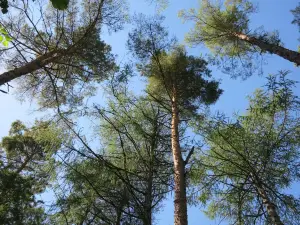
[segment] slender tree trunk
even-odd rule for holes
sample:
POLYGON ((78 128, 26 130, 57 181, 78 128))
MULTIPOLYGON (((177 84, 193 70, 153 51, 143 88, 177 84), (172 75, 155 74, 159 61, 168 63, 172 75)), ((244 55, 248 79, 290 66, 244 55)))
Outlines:
POLYGON ((242 211, 243 201, 241 195, 240 191, 239 193, 238 191, 238 200, 239 198, 238 203, 238 225, 243 225, 243 218, 242 211))
POLYGON ((245 41, 253 45, 257 46, 262 50, 268 52, 272 54, 275 54, 289 61, 295 63, 298 67, 300 64, 300 53, 295 51, 290 50, 278 45, 268 43, 252 36, 249 36, 245 34, 241 33, 233 33, 233 35, 241 40, 245 41))
POLYGON ((144 212, 144 216, 143 214, 144 220, 144 225, 151 225, 152 223, 152 205, 153 195, 152 197, 153 191, 153 165, 154 149, 151 149, 150 170, 148 173, 147 180, 147 190, 145 195, 144 212))
POLYGON ((254 184, 258 191, 258 195, 262 198, 263 202, 264 207, 265 206, 268 216, 274 225, 284 225, 284 224, 281 220, 276 208, 277 208, 276 204, 273 203, 270 199, 268 195, 260 181, 255 175, 253 176, 252 174, 252 179, 254 184))
POLYGON ((152 191, 153 183, 153 174, 151 170, 152 175, 150 174, 149 178, 148 176, 147 192, 145 197, 145 201, 144 216, 144 225, 151 225, 152 223, 152 195, 153 189, 152 191))
POLYGON ((147 188, 146 190, 144 203, 142 213, 144 215, 141 215, 143 219, 143 224, 146 225, 151 225, 152 223, 152 205, 153 195, 152 197, 153 191, 153 165, 154 149, 151 148, 150 155, 150 163, 149 170, 147 173, 146 182, 147 188))
POLYGON ((121 223, 122 211, 118 211, 117 214, 116 222, 115 225, 121 225, 121 223))
POLYGON ((263 203, 265 206, 269 217, 273 223, 275 225, 284 225, 279 216, 276 209, 278 207, 272 202, 271 202, 264 189, 260 187, 258 187, 258 190, 259 194, 263 201, 263 203))
POLYGON ((128 197, 126 188, 124 188, 121 201, 119 206, 116 211, 116 220, 115 225, 121 225, 121 221, 123 213, 123 209, 126 204, 128 201, 128 197))
POLYGON ((171 140, 173 157, 174 167, 175 194, 175 198, 174 203, 175 207, 174 214, 174 225, 188 225, 187 214, 186 188, 185 171, 185 167, 181 152, 179 140, 179 116, 176 95, 176 89, 173 93, 172 102, 172 111, 171 134, 171 140))
POLYGON ((18 68, 0 74, 0 86, 17 78, 40 69, 49 64, 62 57, 62 50, 54 50, 40 56, 33 60, 18 68))

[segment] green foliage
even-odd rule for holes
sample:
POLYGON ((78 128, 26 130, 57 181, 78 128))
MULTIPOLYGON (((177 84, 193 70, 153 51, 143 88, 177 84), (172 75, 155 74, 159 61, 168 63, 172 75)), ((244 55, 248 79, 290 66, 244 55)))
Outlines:
POLYGON ((8 6, 9 8, 8 4, 8 0, 1 0, 0 3, 0 7, 3 14, 4 12, 4 14, 8 12, 8 6))
POLYGON ((32 178, 23 176, 16 173, 7 169, 1 168, 0 173, 0 192, 1 196, 0 205, 0 219, 2 224, 31 224, 29 225, 43 224, 45 217, 44 211, 39 202, 37 202, 34 196, 35 192, 33 188, 35 182, 32 178))
MULTIPOLYGON (((198 110, 216 102, 223 92, 219 87, 219 82, 213 79, 207 62, 202 58, 189 55, 185 47, 177 44, 175 38, 169 38, 167 30, 162 26, 163 17, 138 16, 133 19, 137 26, 129 35, 128 47, 137 60, 137 71, 149 80, 146 88, 147 96, 135 97, 125 85, 132 70, 128 66, 121 73, 110 47, 99 37, 104 26, 114 31, 121 29, 127 18, 123 11, 127 9, 123 0, 89 1, 61 0, 50 0, 54 6, 35 13, 18 1, 13 6, 17 18, 5 20, 0 28, 0 41, 6 48, 13 39, 19 43, 3 51, 10 68, 27 66, 28 62, 44 56, 53 51, 57 51, 60 57, 18 79, 20 93, 36 98, 42 109, 58 107, 59 115, 70 115, 83 105, 85 98, 95 94, 100 82, 119 72, 108 91, 108 102, 106 107, 93 106, 93 110, 83 107, 94 122, 100 122, 96 128, 101 150, 91 147, 94 143, 74 130, 75 139, 69 140, 66 131, 50 121, 36 121, 32 128, 19 121, 12 123, 8 136, 2 139, 0 155, 0 224, 92 224, 152 225, 155 213, 159 210, 162 201, 174 186, 172 160, 170 123, 178 128, 178 150, 184 174, 185 184, 200 190, 196 200, 206 207, 205 213, 210 219, 225 218, 233 224, 251 224, 272 225, 265 208, 266 202, 261 195, 262 188, 286 225, 294 225, 300 221, 300 199, 285 191, 300 179, 299 154, 300 143, 299 100, 293 93, 294 82, 286 78, 287 73, 268 77, 268 82, 265 89, 258 89, 249 99, 249 108, 244 115, 237 116, 233 122, 221 115, 213 120, 205 121, 198 110), (186 151, 183 146, 185 132, 191 118, 196 132, 202 135, 208 147, 202 154, 193 153, 191 164, 183 160, 186 151), (46 214, 43 202, 35 197, 44 192, 52 181, 56 178, 53 188, 57 200, 46 214)), ((278 32, 249 31, 249 18, 256 8, 248 0, 226 0, 224 4, 213 1, 203 0, 199 10, 181 11, 179 16, 186 20, 195 20, 195 27, 186 38, 191 45, 204 43, 222 62, 229 59, 232 64, 222 64, 228 73, 236 67, 236 60, 252 73, 254 67, 253 54, 269 52, 263 48, 259 53, 254 45, 237 37, 241 34, 248 34, 262 42, 278 46, 280 42, 278 32)), ((294 23, 299 25, 299 6, 292 12, 295 17, 294 23)), ((0 0, 3 14, 7 12, 8 4, 7 0, 0 0)), ((165 8, 167 1, 157 0, 161 7, 165 8)))
POLYGON ((59 135, 61 131, 55 129, 53 124, 49 124, 49 122, 40 121, 36 121, 36 125, 28 129, 21 121, 17 121, 13 123, 8 136, 3 138, 1 146, 4 148, 7 160, 12 162, 14 167, 20 163, 22 164, 24 160, 21 159, 26 158, 30 159, 30 163, 39 162, 37 161, 49 159, 61 145, 62 141, 59 135))
POLYGON ((33 127, 29 128, 24 125, 21 121, 15 121, 11 126, 8 136, 3 138, 1 144, 1 148, 5 151, 0 153, 0 192, 1 196, 0 205, 0 219, 3 224, 43 224, 46 217, 41 202, 37 200, 35 195, 43 192, 49 183, 49 179, 51 174, 51 168, 53 161, 51 158, 60 147, 62 141, 60 136, 62 132, 49 122, 37 121, 33 127))
POLYGON ((53 7, 60 10, 64 10, 67 9, 69 2, 69 0, 50 0, 52 3, 53 7))
POLYGON ((187 181, 185 173, 186 168, 190 155, 189 153, 185 162, 183 159, 183 152, 180 146, 180 143, 184 136, 184 132, 180 129, 182 124, 180 120, 185 119, 189 119, 196 114, 201 105, 209 105, 215 103, 223 91, 219 87, 219 81, 205 79, 211 77, 206 61, 201 58, 189 56, 183 46, 178 46, 175 40, 169 39, 167 31, 162 25, 162 17, 147 19, 141 16, 136 18, 137 27, 129 35, 128 45, 130 49, 140 62, 137 67, 140 73, 148 78, 148 85, 146 91, 150 99, 157 104, 161 105, 168 113, 168 115, 171 119, 171 136, 175 183, 175 221, 182 220, 182 224, 187 224, 187 213, 186 197, 187 181))
POLYGON ((115 92, 108 104, 110 106, 104 111, 98 111, 103 118, 101 125, 101 133, 104 141, 103 144, 109 150, 108 154, 113 158, 112 162, 118 167, 124 169, 125 184, 123 180, 123 182, 129 190, 130 204, 135 210, 136 217, 140 219, 144 224, 151 224, 151 215, 159 209, 160 203, 168 191, 172 172, 169 160, 170 160, 171 152, 169 142, 169 131, 164 125, 169 119, 162 108, 148 100, 143 98, 137 98, 124 91, 120 86, 119 90, 115 92), (139 201, 134 200, 139 198, 139 201))
POLYGON ((209 48, 213 55, 212 61, 223 68, 223 72, 231 74, 233 77, 240 76, 244 77, 251 76, 253 72, 260 68, 256 65, 261 65, 256 61, 261 61, 261 53, 265 53, 267 50, 262 48, 258 51, 259 46, 241 39, 239 36, 241 34, 253 37, 262 42, 277 46, 281 44, 278 33, 277 31, 267 32, 261 29, 250 30, 249 26, 250 20, 250 15, 256 11, 256 7, 249 0, 230 0, 218 2, 213 0, 205 0, 201 2, 200 10, 191 9, 188 11, 180 11, 179 15, 184 21, 189 20, 195 22, 194 28, 190 31, 186 37, 186 41, 192 45, 204 44, 209 48))
POLYGON ((170 109, 172 98, 176 95, 176 100, 179 108, 195 111, 199 107, 199 103, 208 105, 214 103, 223 91, 218 88, 219 82, 212 80, 207 80, 204 78, 211 78, 210 70, 207 67, 207 62, 201 58, 188 55, 184 47, 176 45, 174 40, 169 38, 166 29, 161 24, 164 17, 152 18, 148 19, 141 16, 136 18, 137 28, 132 31, 129 35, 129 39, 128 44, 129 48, 133 53, 141 62, 138 66, 139 72, 144 76, 148 77, 149 81, 147 91, 150 96, 159 101, 170 109))
POLYGON ((296 24, 298 27, 300 31, 300 4, 298 4, 298 5, 295 9, 291 10, 292 13, 294 17, 294 21, 293 19, 292 24, 296 24))
MULTIPOLYGON (((56 9, 63 10, 67 9, 69 2, 69 0, 49 0, 52 2, 52 6, 56 9)), ((8 11, 9 6, 8 3, 9 3, 8 0, 0 0, 0 7, 3 14, 6 14, 8 11)))
POLYGON ((164 111, 154 104, 143 98, 137 98, 129 94, 121 83, 116 90, 111 90, 108 103, 106 108, 96 107, 94 112, 95 120, 101 120, 99 133, 101 138, 102 156, 98 158, 84 150, 80 150, 81 154, 66 165, 66 174, 63 178, 67 188, 60 193, 60 197, 56 204, 58 213, 53 214, 52 218, 55 224, 65 224, 65 218, 71 223, 88 222, 92 224, 117 224, 120 218, 123 224, 143 224, 150 225, 152 221, 152 216, 159 208, 160 203, 168 191, 171 180, 171 168, 169 163, 170 151, 168 130, 164 126, 167 120, 164 111))
POLYGON ((263 208, 263 200, 257 189, 264 188, 271 202, 276 205, 277 210, 285 224, 294 224, 299 220, 300 204, 300 199, 285 192, 293 183, 299 181, 299 134, 299 120, 297 116, 300 106, 298 97, 293 94, 292 89, 296 82, 286 79, 286 72, 276 76, 272 76, 268 78, 267 90, 258 89, 250 99, 250 105, 246 114, 237 118, 237 123, 231 123, 222 118, 209 124, 206 128, 206 139, 210 147, 200 160, 198 166, 207 168, 207 173, 198 174, 196 170, 192 176, 196 184, 200 182, 204 190, 199 200, 205 203, 209 202, 208 214, 213 217, 224 216, 239 224, 263 224, 269 224, 266 212, 263 208))
POLYGON ((11 38, 8 34, 6 30, 1 26, 0 27, 0 43, 1 43, 6 47, 8 47, 9 43, 12 39, 11 38))
POLYGON ((59 198, 56 204, 59 208, 59 211, 52 216, 51 221, 55 224, 65 224, 65 216, 68 222, 76 224, 83 222, 94 224, 114 224, 117 218, 118 208, 120 204, 122 208, 128 202, 124 194, 124 186, 112 171, 100 164, 97 159, 91 159, 73 163, 68 167, 66 172, 67 174, 65 183, 70 184, 72 188, 69 195, 59 198))
POLYGON ((195 111, 199 106, 199 104, 204 104, 208 105, 214 103, 218 98, 222 92, 218 87, 219 83, 215 81, 204 80, 204 77, 211 77, 210 70, 206 67, 207 63, 203 59, 192 56, 188 56, 185 49, 182 47, 178 47, 168 54, 162 52, 159 56, 159 64, 154 59, 150 64, 145 66, 141 71, 144 75, 149 77, 148 93, 150 93, 158 99, 166 94, 176 92, 177 101, 180 108, 195 111))
POLYGON ((224 10, 221 4, 217 4, 213 5, 212 1, 204 0, 206 1, 202 1, 201 6, 197 13, 194 8, 187 12, 181 11, 178 15, 185 20, 194 19, 196 23, 195 27, 191 33, 186 38, 189 43, 193 44, 197 44, 204 42, 213 52, 222 56, 226 55, 235 56, 246 54, 251 49, 250 45, 240 40, 233 35, 229 34, 238 33, 247 33, 249 28, 249 14, 254 11, 253 5, 246 1, 226 1, 224 10))
MULTIPOLYGON (((104 42, 100 36, 101 30, 104 25, 110 30, 115 31, 121 29, 125 22, 127 9, 124 1, 117 0, 109 1, 88 1, 80 1, 72 0, 70 8, 65 11, 61 11, 50 8, 41 7, 41 11, 34 12, 25 7, 21 2, 17 2, 13 9, 18 19, 13 20, 3 17, 6 30, 14 40, 19 40, 22 46, 22 50, 13 46, 3 53, 7 61, 8 69, 13 69, 27 66, 34 59, 47 58, 41 61, 50 61, 47 65, 33 71, 22 76, 18 79, 17 92, 22 100, 28 97, 33 98, 37 101, 41 109, 54 108, 60 107, 60 111, 74 111, 83 104, 85 99, 96 94, 99 83, 106 79, 117 71, 118 68, 115 63, 115 57, 111 52, 111 47, 104 42), (46 56, 51 52, 57 52, 50 56, 46 56), (45 19, 40 20, 41 16, 45 19)), ((29 70, 26 67, 25 72, 29 70)))

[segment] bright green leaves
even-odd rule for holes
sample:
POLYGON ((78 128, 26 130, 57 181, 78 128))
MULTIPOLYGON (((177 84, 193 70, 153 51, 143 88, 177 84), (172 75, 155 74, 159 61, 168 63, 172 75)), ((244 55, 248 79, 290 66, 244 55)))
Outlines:
POLYGON ((205 138, 209 148, 199 162, 198 167, 206 167, 206 176, 192 174, 193 184, 197 179, 203 190, 204 196, 200 195, 199 201, 209 204, 208 211, 211 216, 227 216, 232 222, 245 221, 237 224, 254 224, 254 220, 265 222, 263 210, 257 206, 262 205, 263 198, 257 190, 257 184, 261 183, 268 196, 276 207, 285 224, 294 224, 294 219, 299 217, 299 202, 295 196, 285 194, 285 190, 290 187, 293 181, 299 181, 299 129, 300 125, 297 116, 300 107, 299 98, 293 94, 292 90, 296 82, 287 79, 287 73, 282 73, 278 75, 270 76, 265 89, 259 89, 251 96, 247 114, 237 117, 234 123, 221 116, 217 119, 208 123, 204 128, 205 138), (292 198, 290 202, 282 201, 286 198, 292 198))
POLYGON ((58 222, 61 218, 67 217, 68 221, 73 224, 86 223, 92 220, 94 224, 119 224, 118 218, 125 224, 151 224, 151 222, 143 222, 149 217, 155 213, 157 205, 168 191, 168 182, 171 182, 171 168, 169 162, 170 158, 169 133, 165 125, 168 121, 162 109, 144 98, 140 98, 130 95, 121 84, 114 90, 109 90, 108 103, 105 108, 95 107, 94 121, 101 119, 99 130, 99 139, 101 143, 101 154, 99 158, 89 154, 84 148, 80 150, 81 154, 69 163, 65 170, 64 183, 68 190, 62 190, 62 198, 57 201, 58 208, 54 215, 52 224, 65 224, 65 220, 58 222), (97 214, 97 218, 92 217, 97 214))
MULTIPOLYGON (((53 7, 60 10, 64 10, 67 9, 69 1, 70 0, 50 0, 52 3, 53 7)), ((2 13, 6 14, 8 11, 9 6, 8 4, 8 0, 0 0, 0 8, 2 9, 2 13)))
POLYGON ((6 39, 5 42, 4 40, 2 44, 6 47, 8 47, 8 43, 9 43, 6 39))
POLYGON ((185 109, 190 112, 195 111, 200 104, 213 104, 223 92, 218 87, 219 83, 211 79, 210 71, 207 66, 207 62, 201 58, 188 55, 185 47, 178 45, 174 39, 169 38, 167 30, 162 25, 163 17, 153 17, 147 18, 143 16, 135 18, 137 26, 129 35, 128 46, 133 53, 140 61, 138 69, 142 75, 148 77, 149 83, 147 90, 150 96, 164 104, 170 106, 171 98, 176 95, 177 103, 181 109, 185 109))
POLYGON ((69 0, 50 0, 52 3, 53 7, 60 10, 64 10, 67 9, 69 2, 69 0))
MULTIPOLYGON (((194 28, 190 31, 186 37, 186 41, 192 45, 204 44, 211 51, 212 55, 211 59, 214 63, 222 68, 224 73, 228 73, 234 77, 241 76, 244 78, 251 76, 257 70, 260 74, 263 61, 262 53, 275 54, 293 63, 300 64, 300 53, 283 47, 279 36, 278 31, 268 32, 261 28, 254 29, 249 27, 251 14, 255 12, 256 8, 252 2, 247 0, 230 0, 217 2, 213 0, 203 0, 198 11, 194 9, 187 11, 181 11, 179 16, 185 20, 189 20, 195 23, 194 28)), ((293 23, 297 23, 297 17, 296 17, 293 23)), ((293 13, 297 16, 297 12, 293 13)))
POLYGON ((238 38, 239 34, 249 34, 249 15, 255 11, 254 6, 246 0, 234 1, 236 0, 217 3, 212 0, 203 0, 198 10, 194 9, 190 9, 189 11, 181 11, 179 15, 184 21, 193 21, 195 25, 193 29, 186 35, 186 41, 191 45, 205 44, 205 45, 212 53, 211 61, 222 68, 224 73, 228 73, 234 77, 239 76, 247 77, 252 75, 254 70, 260 65, 252 60, 257 60, 258 56, 254 54, 256 51, 251 44, 238 38))
MULTIPOLYGON (((29 129, 20 121, 13 122, 8 136, 3 138, 2 142, 2 146, 5 150, 8 155, 12 154, 12 158, 13 157, 19 156, 23 154, 29 154, 31 153, 39 156, 35 159, 39 159, 41 155, 43 155, 49 152, 52 154, 59 148, 62 140, 60 139, 61 132, 59 129, 55 128, 53 124, 47 122, 41 121, 36 121, 35 126, 29 129)), ((32 159, 36 157, 35 155, 32 159)))
POLYGON ((186 40, 191 44, 199 44, 203 41, 211 51, 216 54, 233 56, 237 56, 238 54, 242 54, 249 50, 246 43, 242 44, 244 46, 238 46, 241 44, 234 35, 236 33, 244 33, 248 31, 249 16, 254 10, 253 6, 246 1, 226 1, 225 6, 206 0, 201 2, 201 8, 197 11, 193 9, 186 12, 182 10, 179 16, 185 20, 192 20, 196 23, 194 29, 187 35, 186 40))
POLYGON ((6 30, 1 26, 0 27, 0 43, 1 43, 6 47, 8 47, 9 43, 12 39, 8 34, 6 30))
POLYGON ((150 94, 157 97, 158 100, 163 91, 165 96, 175 91, 176 93, 178 104, 182 108, 193 111, 201 104, 209 105, 214 103, 223 92, 218 88, 219 82, 204 79, 210 77, 210 71, 207 67, 207 62, 200 58, 192 56, 188 56, 185 48, 180 46, 174 48, 169 54, 165 53, 161 53, 159 56, 159 63, 154 59, 152 59, 151 63, 144 68, 149 79, 148 89, 150 94))

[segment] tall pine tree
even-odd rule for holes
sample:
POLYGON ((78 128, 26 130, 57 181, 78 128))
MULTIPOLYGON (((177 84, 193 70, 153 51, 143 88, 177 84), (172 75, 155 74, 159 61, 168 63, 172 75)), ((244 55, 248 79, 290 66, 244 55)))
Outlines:
POLYGON ((146 18, 142 16, 136 18, 137 26, 129 35, 129 39, 128 43, 129 47, 141 62, 138 66, 140 73, 148 78, 149 82, 147 92, 150 98, 163 106, 170 113, 171 121, 171 142, 173 158, 174 172, 175 194, 174 205, 175 203, 174 220, 176 225, 188 225, 187 212, 186 183, 185 167, 188 162, 183 157, 183 153, 180 144, 181 135, 179 131, 182 118, 188 118, 193 113, 202 105, 208 105, 214 103, 222 92, 218 87, 219 83, 212 80, 211 81, 204 79, 211 77, 207 64, 203 59, 188 55, 184 47, 173 45, 168 38, 167 32, 161 25, 161 18, 146 18))

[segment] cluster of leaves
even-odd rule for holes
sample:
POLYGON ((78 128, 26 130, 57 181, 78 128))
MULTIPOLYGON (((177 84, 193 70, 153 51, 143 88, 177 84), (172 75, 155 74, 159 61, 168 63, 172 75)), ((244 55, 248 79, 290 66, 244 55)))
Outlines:
POLYGON ((273 224, 272 215, 268 215, 268 209, 264 206, 269 202, 273 203, 281 219, 286 224, 294 224, 299 220, 300 200, 294 196, 286 193, 285 190, 291 186, 293 182, 299 182, 299 134, 299 119, 297 115, 300 107, 298 97, 293 94, 292 89, 295 82, 287 79, 285 72, 279 76, 270 76, 266 90, 258 89, 250 99, 250 105, 247 114, 237 118, 237 122, 233 123, 228 122, 221 118, 202 127, 206 134, 205 136, 210 149, 204 152, 199 162, 198 167, 202 172, 195 170, 193 174, 195 183, 201 182, 202 192, 199 198, 203 204, 209 203, 207 214, 212 218, 219 217, 225 217, 238 224, 273 224))
POLYGON ((227 8, 223 9, 222 4, 213 4, 210 0, 206 0, 201 2, 201 6, 198 11, 192 9, 187 12, 183 11, 180 11, 179 16, 185 20, 192 19, 196 21, 196 25, 192 32, 187 37, 187 41, 193 44, 205 43, 210 50, 222 56, 228 55, 231 56, 245 55, 251 48, 248 44, 229 34, 232 33, 249 33, 249 14, 253 13, 255 9, 253 5, 247 1, 226 1, 224 5, 227 8))
POLYGON ((1 26, 0 27, 0 43, 1 43, 6 47, 8 47, 9 43, 12 39, 8 34, 5 29, 1 26))
MULTIPOLYGON (((63 10, 67 9, 69 2, 69 0, 50 0, 52 4, 52 6, 56 9, 63 10)), ((7 0, 1 0, 0 3, 0 7, 3 14, 6 14, 8 11, 9 5, 9 1, 7 0)))
POLYGON ((50 0, 52 4, 55 9, 63 10, 67 9, 69 2, 69 0, 50 0))
POLYGON ((76 145, 68 148, 70 152, 79 151, 80 155, 69 161, 65 158, 62 166, 66 168, 66 174, 63 178, 67 187, 58 193, 59 197, 52 218, 54 224, 64 224, 66 219, 69 223, 112 224, 152 224, 153 211, 158 210, 160 203, 168 191, 171 183, 170 148, 168 141, 169 133, 165 126, 168 118, 163 110, 156 105, 143 98, 136 98, 126 93, 120 86, 117 90, 112 90, 107 108, 95 107, 94 117, 101 120, 100 127, 100 135, 103 148, 101 157, 86 142, 80 150, 76 145))
POLYGON ((211 79, 211 72, 207 67, 207 62, 203 59, 199 57, 189 56, 183 46, 178 46, 174 39, 169 39, 166 29, 161 24, 163 17, 148 19, 142 16, 136 18, 137 28, 132 31, 129 35, 129 39, 128 44, 129 48, 140 61, 138 68, 139 72, 144 76, 148 77, 149 84, 146 92, 157 101, 170 108, 174 92, 176 92, 176 100, 179 107, 188 111, 194 111, 198 108, 200 104, 213 104, 223 92, 218 88, 219 82, 211 79))
MULTIPOLYGON (((282 48, 278 51, 277 46, 283 46, 279 37, 278 31, 268 32, 261 27, 256 29, 250 29, 250 15, 256 11, 256 7, 252 2, 245 0, 232 0, 222 1, 218 3, 209 0, 201 1, 201 6, 198 10, 192 9, 188 11, 180 11, 179 15, 184 21, 189 20, 195 22, 195 25, 191 32, 186 36, 186 41, 192 45, 205 44, 213 55, 212 62, 221 66, 223 72, 231 74, 234 77, 241 76, 245 78, 252 75, 257 70, 261 71, 261 62, 263 62, 262 53, 278 54, 279 56, 284 57, 290 53, 290 50, 282 48)), ((299 55, 285 58, 291 61, 298 60, 299 55)))
POLYGON ((1 178, 0 187, 1 198, 0 205, 0 215, 1 221, 5 224, 43 224, 46 215, 42 206, 42 202, 36 199, 36 195, 42 193, 48 185, 54 161, 51 156, 60 148, 61 142, 61 132, 48 122, 37 121, 33 127, 27 128, 20 120, 13 123, 8 136, 3 138, 1 143, 1 147, 4 151, 0 154, 0 174, 1 178))
POLYGON ((111 48, 100 37, 101 29, 104 25, 114 31, 120 29, 126 19, 126 6, 123 1, 115 0, 113 1, 101 0, 93 2, 72 0, 72 6, 65 11, 60 11, 49 8, 45 9, 41 6, 37 12, 35 5, 25 5, 21 2, 17 2, 11 6, 16 14, 14 18, 3 16, 3 28, 11 38, 12 48, 1 49, 2 55, 10 71, 0 75, 0 77, 7 77, 0 84, 4 84, 18 77, 18 92, 21 98, 27 97, 37 99, 41 109, 60 107, 72 111, 71 107, 80 106, 86 97, 96 94, 97 88, 97 84, 107 78, 118 69, 115 63, 114 56, 111 52, 111 48), (19 68, 18 72, 14 70, 17 66, 19 68), (43 20, 38 19, 39 15, 43 20), (15 73, 20 74, 15 77, 15 73))

